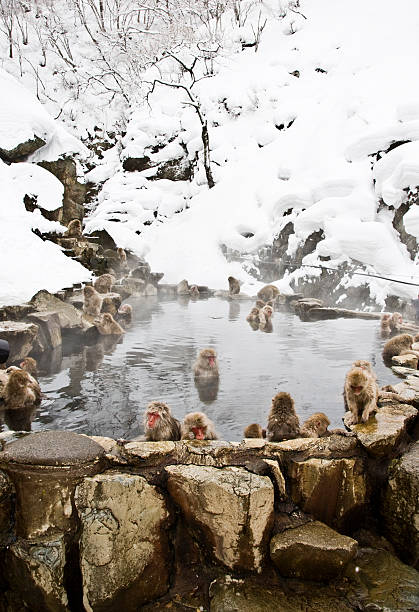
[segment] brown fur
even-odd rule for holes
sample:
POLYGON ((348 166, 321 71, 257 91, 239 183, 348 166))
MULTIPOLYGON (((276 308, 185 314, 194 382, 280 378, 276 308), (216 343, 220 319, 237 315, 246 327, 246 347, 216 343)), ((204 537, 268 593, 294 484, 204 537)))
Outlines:
POLYGON ((35 378, 38 378, 37 362, 34 358, 28 357, 27 357, 19 364, 21 369, 27 372, 35 378))
POLYGON ((217 355, 215 350, 210 348, 205 349, 201 350, 195 363, 193 367, 194 374, 195 378, 217 378, 219 375, 217 355))
POLYGON ((189 289, 189 294, 194 297, 200 296, 199 295, 199 290, 197 285, 192 285, 189 289))
POLYGON ((101 312, 104 313, 109 313, 113 316, 117 313, 117 309, 114 302, 112 298, 106 297, 104 297, 102 303, 101 312))
POLYGON ((231 276, 228 277, 229 289, 229 294, 232 295, 236 295, 240 293, 240 282, 235 278, 231 276))
POLYGON ((370 362, 366 360, 357 360, 353 362, 352 367, 353 368, 359 367, 365 370, 376 380, 376 375, 370 362))
POLYGON ((253 307, 250 312, 248 316, 246 317, 246 321, 255 323, 259 324, 259 308, 253 307))
POLYGON ((413 339, 413 343, 419 343, 419 334, 416 334, 413 339))
POLYGON ((383 359, 386 364, 391 365, 391 361, 393 356, 397 356, 403 354, 407 351, 412 350, 413 338, 410 334, 402 334, 394 337, 387 341, 383 349, 383 359))
POLYGON ((318 438, 326 436, 329 432, 328 431, 328 427, 330 424, 328 417, 323 413, 315 413, 306 420, 301 427, 300 432, 301 437, 314 438, 318 438))
POLYGON ((125 304, 119 307, 116 319, 125 321, 126 323, 130 323, 132 319, 132 306, 129 304, 125 304))
POLYGON ((272 285, 266 285, 257 293, 257 297, 264 301, 265 302, 269 302, 267 301, 271 300, 275 301, 278 297, 280 294, 280 292, 276 286, 272 285))
POLYGON ((112 287, 116 280, 112 274, 103 274, 96 279, 94 283, 94 288, 100 293, 104 294, 110 292, 112 287))
POLYGON ((114 320, 113 316, 109 313, 103 313, 100 320, 98 320, 95 324, 98 330, 101 335, 119 335, 125 333, 122 327, 114 320))
POLYGON ((267 433, 267 439, 270 441, 278 441, 296 438, 299 434, 299 419, 295 412, 294 401, 288 393, 284 392, 280 392, 274 396, 268 418, 267 433))
POLYGON ((73 220, 69 222, 67 231, 63 234, 67 237, 72 237, 77 238, 81 237, 82 233, 82 228, 80 220, 76 219, 73 219, 73 220))
POLYGON ((381 316, 381 320, 380 325, 382 334, 384 335, 388 335, 391 333, 391 329, 390 325, 391 315, 386 313, 381 316))
POLYGON ((273 309, 270 305, 266 305, 261 309, 259 311, 259 329, 263 331, 272 331, 272 325, 271 318, 273 314, 273 309))
POLYGON ((196 439, 213 440, 218 439, 213 422, 209 419, 205 413, 199 412, 193 412, 195 413, 190 413, 185 416, 181 429, 182 433, 181 439, 191 440, 196 439))
POLYGON ((41 402, 41 390, 39 385, 33 377, 24 370, 16 369, 9 374, 7 382, 4 389, 4 400, 6 409, 16 409, 27 408, 31 406, 38 406, 41 402))
POLYGON ((120 247, 117 248, 117 253, 119 261, 121 265, 126 265, 127 261, 127 257, 126 253, 124 249, 120 247))
POLYGON ((344 387, 344 397, 345 407, 352 413, 351 424, 356 424, 360 422, 366 422, 377 408, 377 403, 379 390, 376 382, 375 375, 372 375, 368 370, 358 367, 354 367, 346 375, 344 387))
POLYGON ((401 314, 397 312, 393 313, 390 319, 389 325, 392 333, 399 332, 400 332, 402 326, 403 320, 403 318, 401 314))
POLYGON ((147 407, 144 420, 145 439, 151 441, 159 441, 163 440, 170 441, 177 441, 181 439, 181 425, 179 421, 172 416, 169 406, 163 402, 153 401, 147 407))
POLYGON ((89 286, 85 286, 83 290, 84 298, 83 312, 89 316, 97 316, 100 314, 102 303, 102 299, 98 292, 94 288, 89 286))
POLYGON ((253 423, 249 425, 244 429, 244 438, 266 438, 266 430, 262 428, 259 424, 255 423, 253 423))

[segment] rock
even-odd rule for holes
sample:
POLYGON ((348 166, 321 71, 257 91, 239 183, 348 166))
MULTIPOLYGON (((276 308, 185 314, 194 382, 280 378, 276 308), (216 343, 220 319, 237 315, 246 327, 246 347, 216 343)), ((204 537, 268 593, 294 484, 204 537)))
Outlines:
POLYGON ((121 305, 122 301, 121 295, 117 292, 112 291, 112 292, 107 293, 105 294, 101 294, 102 299, 103 298, 105 297, 111 299, 117 311, 121 305))
POLYGON ((153 285, 150 283, 148 283, 145 287, 144 291, 144 295, 147 296, 152 296, 157 295, 157 288, 153 285))
POLYGON ((149 264, 144 261, 138 263, 135 268, 131 269, 130 273, 130 277, 143 280, 145 282, 147 282, 149 278, 151 273, 151 269, 149 265, 149 264))
POLYGON ((350 580, 352 587, 347 596, 347 600, 354 604, 354 610, 393 612, 411 612, 419 609, 419 573, 414 569, 404 564, 388 552, 384 550, 376 550, 369 548, 361 548, 358 553, 357 557, 350 562, 345 571, 345 577, 350 580))
POLYGON ((62 344, 61 327, 59 314, 56 312, 46 311, 44 312, 36 312, 28 315, 28 319, 37 325, 39 329, 37 338, 38 352, 54 348, 62 344))
POLYGON ((73 219, 78 219, 82 220, 84 215, 84 204, 86 197, 86 185, 81 183, 77 179, 77 169, 75 161, 69 157, 63 157, 54 161, 42 161, 37 164, 49 171, 63 183, 64 187, 63 205, 58 218, 56 220, 61 222, 66 225, 73 219))
MULTIPOLYGON (((349 426, 352 431, 354 431, 359 441, 369 454, 381 457, 386 457, 396 453, 399 445, 407 439, 407 428, 416 417, 418 412, 416 408, 407 404, 395 404, 383 405, 367 422, 349 426)), ((347 412, 345 416, 345 424, 347 423, 351 413, 347 412)))
POLYGON ((412 355, 406 354, 408 355, 404 355, 396 356, 392 357, 392 362, 394 365, 403 367, 412 368, 416 370, 418 366, 418 357, 412 355))
POLYGON ((386 536, 392 543, 403 560, 417 568, 419 567, 419 442, 414 442, 406 454, 399 459, 393 460, 390 465, 388 483, 383 495, 383 502, 381 506, 381 513, 384 523, 386 536))
POLYGON ((0 309, 0 321, 4 321, 8 320, 13 321, 20 321, 26 317, 35 310, 33 305, 24 303, 19 305, 9 306, 5 306, 0 309))
POLYGON ((179 295, 189 295, 189 287, 188 282, 185 278, 184 280, 180 281, 177 286, 176 289, 176 293, 179 295))
POLYGON ((145 287, 145 283, 143 280, 131 277, 123 279, 123 286, 131 295, 136 296, 140 296, 144 295, 145 287))
POLYGON ((84 331, 92 326, 85 321, 82 315, 82 313, 69 303, 61 301, 47 291, 43 290, 37 293, 31 300, 31 304, 33 304, 39 312, 54 312, 58 315, 61 328, 67 331, 84 331))
POLYGON ((105 250, 110 249, 115 252, 117 246, 115 242, 109 233, 104 229, 98 230, 85 235, 90 240, 92 239, 97 241, 100 246, 105 250))
POLYGON ((288 470, 291 487, 291 498, 303 511, 313 515, 317 519, 333 527, 344 528, 345 524, 350 520, 352 528, 356 520, 356 514, 361 515, 368 500, 366 475, 361 458, 323 459, 314 457, 304 461, 292 460, 288 470))
POLYGON ((408 375, 405 380, 395 385, 393 385, 395 390, 401 397, 405 401, 419 408, 419 376, 415 373, 412 375, 408 375))
POLYGON ((129 157, 124 159, 122 165, 124 170, 129 172, 138 171, 140 172, 147 169, 151 168, 153 165, 149 157, 145 156, 140 158, 133 158, 129 157))
POLYGON ((7 545, 10 541, 12 537, 12 531, 11 533, 13 515, 12 517, 12 497, 14 493, 12 485, 10 480, 5 473, 0 471, 0 547, 7 545))
POLYGON ((72 501, 76 485, 82 476, 94 474, 103 468, 104 449, 88 437, 65 431, 45 431, 30 434, 6 445, 5 450, 0 453, 0 466, 8 475, 14 485, 16 493, 16 532, 18 536, 28 540, 74 530, 75 524, 72 501))
POLYGON ((193 164, 190 160, 183 158, 173 159, 160 164, 155 176, 156 179, 164 179, 172 181, 191 181, 193 176, 193 164))
POLYGON ((267 466, 274 482, 275 482, 280 501, 285 501, 287 498, 286 485, 286 481, 277 461, 269 459, 263 459, 264 464, 267 466))
POLYGON ((341 318, 357 318, 371 320, 376 320, 380 318, 380 314, 376 313, 364 312, 355 310, 351 310, 340 308, 326 308, 314 307, 309 311, 308 318, 312 321, 323 320, 341 318))
POLYGON ((32 612, 65 612, 69 611, 67 594, 65 587, 65 576, 66 554, 64 535, 53 538, 45 538, 35 542, 20 539, 9 547, 6 553, 5 566, 5 575, 10 591, 17 593, 26 609, 32 612))
POLYGON ((215 579, 210 587, 211 612, 321 612, 353 612, 354 608, 346 601, 345 592, 339 594, 331 587, 317 585, 314 589, 312 584, 297 583, 287 584, 282 587, 275 583, 271 584, 257 581, 254 577, 248 576, 244 579, 235 579, 229 576, 215 579), (290 589, 295 586, 295 590, 290 589))
POLYGON ((201 535, 216 558, 230 568, 260 571, 264 557, 266 540, 273 518, 274 488, 269 478, 252 474, 241 468, 229 467, 221 470, 210 467, 201 467, 188 465, 166 467, 169 476, 167 486, 171 496, 180 507, 188 523, 200 530, 201 535))
POLYGON ((392 370, 398 375, 403 377, 406 378, 410 375, 419 377, 419 370, 415 370, 410 368, 398 366, 392 366, 392 370))
POLYGON ((126 612, 135 612, 144 602, 160 597, 169 587, 170 557, 167 532, 169 515, 163 496, 141 476, 111 472, 87 478, 77 487, 75 501, 81 524, 80 551, 80 562, 83 585, 83 601, 86 609, 96 611, 122 609, 126 612))
POLYGON ((177 290, 176 285, 170 284, 159 284, 157 288, 159 294, 168 295, 176 295, 177 290))
POLYGON ((38 326, 32 323, 28 323, 9 321, 2 321, 0 324, 0 338, 9 342, 10 352, 9 361, 11 362, 16 361, 25 357, 31 352, 38 332, 38 326))
POLYGON ((314 521, 293 529, 289 529, 274 536, 271 541, 270 546, 271 558, 283 576, 294 578, 299 578, 304 580, 327 581, 341 574, 348 562, 355 556, 357 549, 357 542, 351 538, 341 535, 320 522, 314 521))
POLYGON ((9 163, 25 161, 29 155, 33 154, 33 153, 46 144, 46 141, 34 134, 34 137, 24 142, 19 144, 15 148, 11 149, 0 148, 0 159, 9 163))
POLYGON ((116 284, 112 286, 112 289, 114 293, 118 293, 120 296, 122 301, 126 299, 132 295, 132 293, 127 286, 120 284, 116 284))
POLYGON ((299 315, 302 320, 307 320, 308 316, 308 312, 313 308, 319 307, 323 306, 323 301, 318 299, 312 298, 304 298, 298 300, 294 305, 294 310, 297 315, 299 315))

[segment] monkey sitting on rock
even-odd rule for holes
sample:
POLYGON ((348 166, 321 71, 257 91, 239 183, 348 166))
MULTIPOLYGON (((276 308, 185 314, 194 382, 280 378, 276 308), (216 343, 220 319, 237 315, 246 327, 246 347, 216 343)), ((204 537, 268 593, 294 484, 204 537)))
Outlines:
POLYGON ((79 219, 73 219, 73 220, 69 222, 67 230, 64 234, 65 237, 78 238, 82 237, 82 227, 81 223, 79 219))
POLYGON ((149 441, 177 441, 181 439, 181 425, 179 421, 172 416, 169 406, 163 402, 153 401, 147 407, 144 420, 145 438, 149 441))
POLYGON ((120 335, 125 333, 124 329, 118 324, 110 313, 103 313, 99 319, 95 320, 95 324, 97 329, 101 335, 120 335))
POLYGON ((383 349, 383 360, 386 365, 391 366, 392 364, 392 357, 407 354, 411 354, 419 357, 419 352, 412 349, 414 338, 409 334, 402 334, 394 337, 387 341, 383 349))
POLYGON ((231 276, 228 277, 229 289, 229 294, 232 295, 238 295, 240 292, 240 282, 235 278, 231 276))
POLYGON ((98 293, 103 294, 110 292, 112 287, 116 281, 116 277, 111 274, 107 273, 103 274, 96 279, 94 283, 94 287, 98 293))
POLYGON ((297 438, 300 430, 298 417, 295 412, 294 401, 290 394, 285 392, 280 392, 274 396, 268 418, 267 431, 267 437, 268 441, 279 441, 297 438))
POLYGON ((355 424, 368 421, 369 417, 377 410, 377 403, 379 391, 375 375, 368 368, 358 367, 353 367, 346 375, 344 387, 344 397, 345 407, 352 413, 348 424, 355 424))
POLYGON ((102 298, 96 290, 96 289, 90 286, 85 286, 83 290, 84 302, 83 307, 83 311, 85 315, 92 317, 98 316, 100 314, 102 305, 102 298))
POLYGON ((181 427, 182 435, 181 440, 214 440, 218 439, 213 422, 209 419, 205 413, 199 412, 193 412, 195 413, 190 413, 185 416, 181 427))

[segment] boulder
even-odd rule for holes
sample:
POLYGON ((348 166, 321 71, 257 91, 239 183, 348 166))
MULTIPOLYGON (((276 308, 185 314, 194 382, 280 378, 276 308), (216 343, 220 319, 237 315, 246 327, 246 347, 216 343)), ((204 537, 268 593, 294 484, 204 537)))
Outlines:
POLYGON ((19 305, 3 306, 0 310, 0 321, 7 321, 5 320, 14 321, 19 321, 25 318, 28 314, 32 313, 35 309, 33 305, 24 303, 19 305))
POLYGON ((334 527, 343 528, 349 521, 352 525, 357 515, 361 516, 368 499, 367 490, 367 479, 362 460, 358 458, 324 459, 314 457, 304 461, 292 460, 288 471, 292 499, 303 511, 313 515, 316 519, 334 527))
POLYGON ((405 380, 393 386, 395 390, 401 397, 405 401, 410 403, 415 406, 419 408, 419 377, 415 370, 413 374, 409 374, 405 380))
POLYGON ((341 574, 348 562, 355 556, 357 549, 357 542, 351 538, 341 535, 321 522, 314 521, 278 534, 273 537, 270 544, 270 552, 271 558, 283 576, 323 582, 332 579, 341 574))
POLYGON ((92 611, 113 610, 122 609, 126 612, 134 612, 145 602, 158 598, 169 588, 170 557, 167 531, 169 515, 163 496, 141 476, 111 472, 87 478, 76 488, 75 503, 81 523, 80 549, 80 563, 83 586, 83 599, 85 608, 92 611))
POLYGON ((14 321, 0 321, 0 337, 4 340, 8 341, 10 346, 10 352, 9 361, 11 362, 16 361, 25 357, 32 351, 35 340, 38 333, 38 326, 32 323, 26 323, 14 321))
MULTIPOLYGON (((349 426, 351 430, 355 433, 359 441, 369 454, 381 457, 387 457, 395 454, 400 444, 407 440, 408 436, 407 431, 408 427, 416 417, 418 412, 416 408, 407 404, 392 404, 382 406, 367 422, 349 426)), ((345 416, 345 425, 352 414, 351 413, 347 412, 345 416)))
POLYGON ((388 483, 383 495, 381 510, 386 535, 395 547, 403 560, 417 568, 419 567, 419 442, 415 442, 401 458, 393 460, 389 469, 388 483))
POLYGON ((5 473, 0 471, 0 547, 2 547, 9 543, 12 537, 11 529, 12 525, 12 498, 14 491, 10 480, 5 473))
POLYGON ((25 161, 29 155, 33 154, 33 153, 46 144, 46 141, 34 134, 34 137, 24 142, 19 144, 11 149, 0 148, 0 159, 9 163, 25 161))
POLYGON ((124 159, 122 165, 124 170, 130 172, 138 171, 140 172, 147 169, 151 168, 153 165, 149 157, 144 155, 143 157, 139 158, 128 157, 124 159))
POLYGON ((179 295, 189 295, 189 285, 187 280, 185 279, 178 283, 176 289, 176 293, 179 295))
POLYGON ((59 179, 64 186, 63 205, 59 216, 56 220, 61 222, 66 225, 73 219, 78 219, 82 220, 84 215, 84 204, 86 197, 86 185, 77 181, 77 169, 75 161, 69 157, 63 157, 54 161, 42 161, 37 164, 50 172, 59 179))
POLYGON ((273 519, 274 499, 274 491, 272 483, 269 478, 252 474, 242 468, 229 467, 224 469, 187 465, 167 467, 168 479, 167 487, 171 496, 180 507, 188 523, 197 529, 216 559, 228 567, 253 571, 261 571, 268 534, 273 519))
POLYGON ((57 312, 49 311, 43 312, 35 312, 28 315, 28 319, 37 325, 39 329, 37 338, 38 352, 42 352, 42 351, 55 348, 62 344, 61 327, 59 314, 57 312))
POLYGON ((144 290, 144 295, 147 296, 152 296, 157 295, 157 289, 153 284, 149 283, 147 283, 144 290))
POLYGON ((145 289, 146 285, 144 280, 132 277, 128 277, 123 280, 122 285, 127 292, 128 290, 129 295, 138 296, 143 296, 145 289))
POLYGON ((29 540, 37 539, 44 536, 51 537, 58 533, 69 532, 75 529, 75 520, 72 501, 76 485, 82 476, 94 474, 103 468, 104 449, 88 437, 71 432, 59 431, 45 431, 30 434, 6 445, 4 451, 0 453, 0 466, 8 475, 14 486, 16 494, 16 506, 15 527, 17 536, 29 540))
POLYGON ((192 161, 191 161, 182 157, 181 158, 169 160, 160 164, 157 170, 155 177, 157 179, 164 179, 174 181, 191 181, 193 176, 193 171, 194 167, 192 161))
POLYGON ((65 587, 66 548, 63 535, 52 538, 44 538, 35 542, 19 539, 8 548, 5 557, 5 575, 10 591, 17 594, 21 601, 20 609, 30 610, 34 612, 69 612, 68 599, 65 587))
POLYGON ((418 366, 418 364, 419 358, 414 355, 406 354, 408 355, 404 355, 396 356, 392 357, 392 363, 397 366, 411 368, 416 370, 418 366))
POLYGON ((82 313, 69 303, 60 300, 45 290, 41 290, 31 299, 31 304, 33 304, 39 312, 57 313, 62 331, 63 330, 70 331, 84 331, 93 326, 83 318, 82 313))

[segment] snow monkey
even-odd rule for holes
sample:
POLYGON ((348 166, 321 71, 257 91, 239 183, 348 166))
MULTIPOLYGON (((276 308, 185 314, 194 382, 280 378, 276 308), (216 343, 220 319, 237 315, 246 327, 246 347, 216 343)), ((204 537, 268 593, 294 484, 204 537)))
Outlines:
POLYGON ((217 357, 215 349, 207 348, 202 350, 201 350, 195 363, 193 367, 194 377, 202 379, 205 378, 218 378, 219 374, 217 357))
POLYGON ((265 303, 271 300, 275 301, 280 294, 280 292, 276 286, 272 285, 266 285, 257 293, 257 297, 264 301, 265 303))
POLYGON ((196 297, 199 296, 199 290, 197 285, 192 285, 189 289, 189 293, 192 297, 196 297))
POLYGON ((39 406, 41 402, 41 390, 38 383, 36 381, 28 372, 17 368, 11 371, 3 391, 5 406, 6 409, 19 409, 39 406))
POLYGON ((169 441, 177 441, 181 439, 181 425, 179 421, 172 416, 169 406, 166 403, 158 401, 152 401, 147 407, 144 420, 145 438, 149 441, 160 441, 164 440, 169 441))
POLYGON ((254 423, 253 423, 249 425, 244 429, 244 438, 266 438, 266 430, 261 428, 260 424, 254 423))
POLYGON ((19 365, 21 369, 27 372, 33 377, 36 379, 38 377, 37 362, 34 358, 28 357, 26 357, 19 365))
POLYGON ((346 375, 344 387, 344 397, 345 407, 352 413, 351 424, 356 424, 360 422, 366 422, 372 414, 377 408, 377 403, 379 390, 376 381, 375 375, 366 369, 359 367, 353 367, 346 375))
POLYGON ((68 224, 68 228, 64 235, 67 237, 80 238, 82 235, 82 228, 80 220, 76 219, 74 219, 68 224))
POLYGON ((295 412, 294 401, 288 392, 280 392, 274 396, 268 417, 267 434, 268 441, 278 441, 296 438, 299 434, 299 419, 295 412))
POLYGON ((255 307, 253 307, 250 312, 246 319, 249 323, 255 323, 259 324, 259 308, 255 307))
POLYGON ((409 334, 402 334, 394 337, 387 341, 383 349, 383 354, 382 352, 384 363, 387 365, 391 365, 392 357, 408 353, 412 351, 413 337, 409 334))
POLYGON ((101 335, 120 335, 125 333, 123 328, 118 324, 110 313, 103 313, 100 319, 95 322, 96 327, 101 335))
POLYGON ((114 302, 112 298, 106 297, 104 297, 102 302, 101 311, 103 313, 109 313, 113 316, 117 313, 117 309, 114 302))
POLYGON ((401 330, 402 325, 403 321, 403 318, 401 314, 397 312, 396 312, 391 315, 390 322, 389 321, 391 332, 400 332, 401 330))
POLYGON ((130 323, 132 319, 132 306, 129 304, 124 304, 118 309, 117 314, 116 316, 117 320, 121 320, 125 322, 126 323, 130 323))
POLYGON ((84 298, 83 313, 89 316, 97 316, 100 314, 102 303, 102 299, 98 292, 93 287, 89 286, 85 286, 83 290, 84 298))
POLYGON ((124 249, 120 247, 118 247, 117 250, 118 259, 121 266, 122 265, 123 266, 127 264, 127 257, 126 253, 124 249))
POLYGON ((366 360, 357 360, 352 363, 352 368, 354 368, 358 367, 363 369, 369 372, 374 379, 376 379, 377 378, 375 373, 370 362, 366 360))
POLYGON ((200 440, 214 440, 218 439, 213 422, 207 417, 207 415, 201 412, 193 412, 195 413, 190 413, 185 416, 181 429, 182 434, 181 439, 184 440, 191 440, 195 439, 200 440))
POLYGON ((390 319, 391 321, 391 315, 389 314, 384 313, 381 318, 380 326, 382 335, 389 335, 391 332, 390 319))
POLYGON ((328 426, 331 424, 328 418, 325 414, 320 412, 321 413, 316 413, 309 417, 303 424, 300 430, 301 437, 312 438, 319 438, 324 436, 328 434, 328 426))
POLYGON ((114 276, 110 274, 103 274, 97 278, 94 283, 94 288, 100 293, 107 293, 111 291, 112 286, 116 280, 114 276))
POLYGON ((232 295, 236 295, 240 293, 240 282, 235 278, 231 276, 228 277, 229 289, 229 294, 232 295))
POLYGON ((259 311, 259 329, 263 331, 272 332, 272 323, 271 318, 273 314, 273 309, 270 305, 266 305, 261 309, 259 311))

